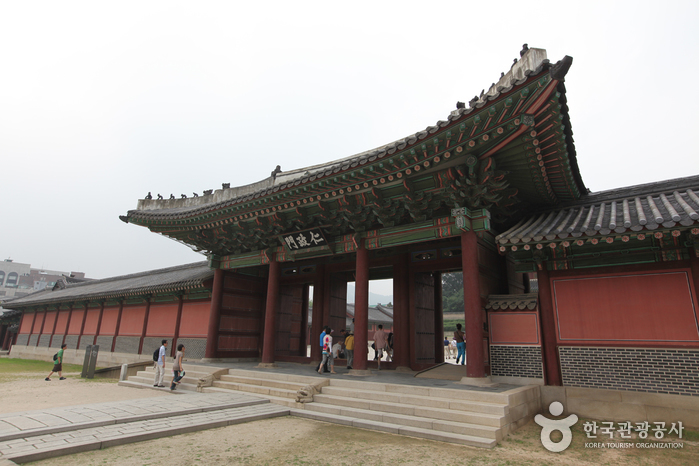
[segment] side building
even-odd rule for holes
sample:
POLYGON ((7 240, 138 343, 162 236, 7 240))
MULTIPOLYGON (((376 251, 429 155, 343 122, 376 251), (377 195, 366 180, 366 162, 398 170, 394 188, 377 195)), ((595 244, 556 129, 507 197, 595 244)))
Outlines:
POLYGON ((85 346, 97 344, 101 347, 97 364, 108 365, 150 358, 162 339, 169 339, 173 350, 177 343, 185 343, 190 358, 202 358, 206 344, 208 322, 211 306, 211 290, 214 274, 205 261, 186 265, 105 279, 80 282, 64 279, 52 287, 6 303, 5 308, 23 311, 18 334, 11 353, 12 357, 47 359, 64 343, 68 345, 67 362, 82 362, 85 346))

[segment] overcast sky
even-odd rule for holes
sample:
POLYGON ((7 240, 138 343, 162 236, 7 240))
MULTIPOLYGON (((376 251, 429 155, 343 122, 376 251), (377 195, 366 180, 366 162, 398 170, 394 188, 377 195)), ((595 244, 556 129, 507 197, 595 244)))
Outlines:
POLYGON ((696 81, 699 76, 699 2, 568 2, 376 1, 368 2, 181 2, 171 1, 69 2, 8 1, 0 3, 0 145, 1 177, 0 256, 41 268, 85 272, 89 278, 103 278, 203 260, 203 256, 176 242, 118 220, 149 192, 180 195, 255 182, 267 177, 278 163, 286 171, 349 156, 402 138, 446 118, 459 100, 466 102, 496 81, 518 55, 523 43, 546 50, 552 63, 568 55, 575 58, 565 83, 580 170, 587 186, 594 191, 699 174, 699 156, 694 136, 699 121, 696 81))

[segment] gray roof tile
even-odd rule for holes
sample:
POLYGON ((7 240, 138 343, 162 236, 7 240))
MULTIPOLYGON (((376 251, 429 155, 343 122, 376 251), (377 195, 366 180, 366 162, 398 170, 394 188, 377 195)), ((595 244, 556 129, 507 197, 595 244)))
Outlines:
POLYGON ((555 210, 543 212, 522 220, 512 228, 496 237, 496 241, 502 245, 560 239, 571 237, 617 234, 681 226, 688 227, 699 223, 699 176, 695 176, 589 194, 576 202, 555 210))
POLYGON ((109 299, 152 293, 175 291, 201 287, 205 281, 213 278, 214 271, 208 267, 208 263, 204 261, 180 266, 97 280, 93 280, 80 283, 69 283, 65 288, 52 290, 42 290, 14 300, 7 301, 2 305, 7 309, 19 309, 32 306, 74 301, 78 300, 109 299))

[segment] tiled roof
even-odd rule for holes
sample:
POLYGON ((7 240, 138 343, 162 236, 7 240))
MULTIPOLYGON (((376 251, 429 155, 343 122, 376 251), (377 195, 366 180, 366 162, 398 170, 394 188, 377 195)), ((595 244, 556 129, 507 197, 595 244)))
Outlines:
POLYGON ((688 227, 699 223, 699 176, 694 176, 590 194, 565 207, 541 213, 524 219, 512 228, 496 237, 496 241, 501 245, 546 241, 571 237, 618 234, 629 231, 635 232, 680 226, 688 227))
POLYGON ((490 295, 485 309, 500 310, 531 310, 535 309, 537 305, 538 293, 530 293, 526 294, 502 295, 490 295))
POLYGON ((31 306, 91 299, 109 299, 153 293, 161 293, 202 287, 205 281, 213 278, 214 271, 208 267, 208 263, 204 261, 180 266, 97 280, 93 280, 80 283, 68 283, 64 288, 52 290, 45 289, 17 299, 7 301, 2 305, 7 309, 21 309, 31 306))
POLYGON ((202 214, 269 195, 307 183, 324 179, 350 169, 362 166, 402 150, 409 146, 430 137, 442 129, 482 108, 517 86, 524 84, 530 76, 535 76, 549 69, 554 76, 562 82, 572 59, 568 57, 553 66, 547 58, 545 50, 533 48, 528 50, 512 67, 508 72, 503 74, 497 82, 491 85, 487 92, 483 92, 480 97, 474 97, 468 104, 468 108, 460 108, 451 112, 445 120, 441 120, 423 130, 388 144, 341 159, 317 165, 279 173, 258 182, 242 186, 216 190, 210 195, 181 199, 143 199, 139 201, 137 209, 129 211, 126 216, 120 216, 121 220, 128 223, 130 219, 182 219, 202 214), (563 71, 557 72, 560 67, 563 71))

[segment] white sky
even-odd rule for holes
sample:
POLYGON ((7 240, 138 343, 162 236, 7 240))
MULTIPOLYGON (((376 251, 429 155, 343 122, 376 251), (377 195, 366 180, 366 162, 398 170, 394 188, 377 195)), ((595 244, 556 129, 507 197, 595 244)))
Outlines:
POLYGON ((569 54, 575 59, 566 81, 568 102, 581 173, 587 186, 594 191, 699 174, 699 159, 693 133, 698 125, 696 80, 699 75, 699 2, 560 2, 460 1, 416 2, 178 2, 174 1, 66 2, 0 2, 0 113, 1 209, 0 258, 57 270, 85 272, 89 278, 102 278, 203 260, 187 247, 118 219, 149 192, 177 195, 251 183, 266 178, 278 163, 286 170, 327 162, 392 142, 446 118, 458 100, 467 102, 507 71, 524 43, 547 50, 552 63, 569 54))

